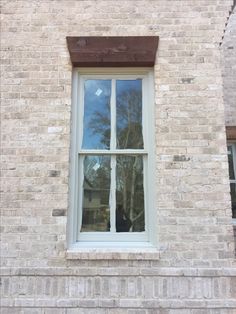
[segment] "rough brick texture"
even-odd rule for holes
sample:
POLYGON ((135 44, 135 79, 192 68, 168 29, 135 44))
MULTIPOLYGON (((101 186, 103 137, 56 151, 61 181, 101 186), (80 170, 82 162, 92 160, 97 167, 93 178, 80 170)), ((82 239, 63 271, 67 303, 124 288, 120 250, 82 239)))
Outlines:
POLYGON ((220 313, 231 313, 236 307, 236 272, 231 270, 202 269, 190 268, 187 271, 181 268, 175 269, 160 269, 155 267, 141 268, 135 268, 130 272, 127 267, 123 268, 110 270, 108 275, 107 269, 102 267, 90 270, 86 267, 81 267, 79 271, 66 268, 43 269, 33 270, 19 269, 15 272, 11 270, 11 280, 9 280, 9 273, 4 272, 3 277, 3 283, 4 287, 2 295, 2 305, 7 308, 8 307, 30 308, 39 307, 51 308, 52 312, 62 308, 66 309, 75 308, 86 309, 90 308, 91 313, 96 309, 108 310, 112 313, 112 308, 119 308, 122 313, 138 313, 141 308, 145 314, 152 310, 154 314, 159 308, 163 308, 163 313, 177 313, 183 311, 187 313, 211 313, 211 308, 220 313), (13 296, 16 298, 9 297, 9 295, 13 296))
POLYGON ((197 314, 206 313, 232 314, 235 310, 235 286, 234 249, 224 125, 224 112, 219 44, 232 3, 232 0, 176 0, 84 1, 68 0, 16 1, 2 0, 2 35, 1 39, 2 77, 1 87, 2 103, 1 151, 2 155, 2 258, 3 288, 2 313, 73 314, 78 313, 177 314, 197 314), (66 260, 66 226, 68 211, 68 191, 71 103, 71 65, 66 43, 66 36, 91 36, 158 35, 160 39, 155 68, 156 158, 156 208, 158 212, 157 231, 160 254, 159 260, 120 260, 114 258, 110 260, 66 260))
MULTIPOLYGON (((235 6, 228 20, 222 44, 222 65, 223 87, 223 95, 225 107, 225 122, 227 126, 236 126, 236 6, 235 6)), ((236 225, 234 225, 234 229, 235 249, 236 247, 236 225)))
POLYGON ((236 126, 236 6, 234 10, 230 16, 227 26, 222 45, 223 77, 224 96, 225 110, 225 115, 226 125, 231 126, 236 126))

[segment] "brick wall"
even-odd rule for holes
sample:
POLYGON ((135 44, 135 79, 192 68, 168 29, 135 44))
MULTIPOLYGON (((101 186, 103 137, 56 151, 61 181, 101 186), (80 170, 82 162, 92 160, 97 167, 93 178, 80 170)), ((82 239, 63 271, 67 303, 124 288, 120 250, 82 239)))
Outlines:
POLYGON ((76 313, 78 307, 81 313, 180 313, 186 314, 206 313, 233 313, 235 307, 235 271, 233 259, 234 251, 224 127, 224 112, 219 44, 232 1, 208 0, 197 1, 189 0, 177 1, 150 0, 132 1, 77 1, 73 0, 11 1, 2 0, 2 36, 1 40, 2 68, 2 127, 1 131, 2 163, 2 235, 3 313, 76 313), (66 36, 117 36, 124 35, 158 35, 160 40, 155 70, 156 154, 156 191, 158 218, 157 225, 160 255, 158 260, 145 260, 145 258, 120 260, 114 257, 110 259, 66 259, 66 224, 68 212, 68 193, 71 93, 71 65, 66 43, 66 36))
POLYGON ((223 67, 223 79, 224 93, 225 113, 226 125, 231 126, 236 126, 236 87, 235 89, 236 83, 236 65, 235 67, 236 61, 236 7, 235 7, 228 21, 222 45, 223 67))
MULTIPOLYGON (((236 8, 235 6, 232 12, 227 23, 226 29, 222 43, 222 66, 223 88, 223 95, 225 107, 225 122, 227 126, 236 126, 236 8)), ((236 225, 234 225, 234 231, 235 247, 236 245, 236 225)))

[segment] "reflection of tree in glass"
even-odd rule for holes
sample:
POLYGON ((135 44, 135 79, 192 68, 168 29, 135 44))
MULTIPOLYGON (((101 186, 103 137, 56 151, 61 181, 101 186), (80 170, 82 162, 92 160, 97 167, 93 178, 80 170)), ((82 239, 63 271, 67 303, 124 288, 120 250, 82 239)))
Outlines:
MULTIPOLYGON (((127 148, 134 149, 143 148, 142 125, 142 94, 140 90, 130 89, 132 90, 124 91, 118 95, 117 100, 116 108, 117 124, 117 148, 121 148, 123 149, 127 148)), ((104 147, 109 148, 110 140, 110 121, 109 117, 110 113, 110 105, 108 101, 104 107, 104 111, 95 111, 93 115, 90 120, 89 127, 92 131, 94 135, 99 134, 101 135, 101 142, 106 146, 104 147)))
POLYGON ((103 111, 95 111, 92 116, 89 125, 89 130, 90 128, 95 136, 98 134, 101 136, 100 142, 104 145, 104 149, 109 149, 110 145, 110 103, 108 100, 104 106, 103 111))
POLYGON ((117 97, 116 111, 117 121, 117 147, 122 149, 128 148, 132 149, 143 148, 142 127, 142 94, 140 90, 132 90, 124 91, 119 95, 117 97))
POLYGON ((109 220, 109 206, 110 184, 110 156, 86 156, 84 159, 84 181, 83 185, 84 189, 83 216, 83 228, 87 225, 87 229, 91 230, 100 231, 105 231, 109 220))
POLYGON ((110 157, 98 156, 94 157, 87 157, 86 156, 84 165, 85 167, 85 180, 95 189, 100 193, 100 200, 101 204, 105 204, 108 205, 109 203, 110 180, 110 157))
POLYGON ((84 113, 83 120, 84 124, 83 135, 82 148, 87 149, 106 149, 110 147, 101 142, 104 132, 108 132, 108 137, 110 137, 110 131, 109 133, 110 125, 110 105, 109 107, 111 92, 111 80, 89 80, 91 79, 85 81, 84 88, 84 113), (96 119, 92 121, 90 120, 99 115, 99 120, 101 119, 105 120, 104 123, 96 124, 96 119))
MULTIPOLYGON (((117 202, 121 203, 132 222, 132 231, 144 231, 144 211, 143 188, 142 158, 136 156, 128 157, 117 157, 117 202)), ((131 89, 130 90, 124 91, 121 94, 117 95, 116 114, 117 118, 117 148, 128 149, 134 149, 143 148, 142 125, 142 95, 141 90, 131 89)))
POLYGON ((104 156, 98 156, 94 157, 90 156, 86 156, 84 162, 84 167, 85 171, 84 171, 86 179, 88 180, 93 187, 106 188, 110 189, 110 157, 104 156))
MULTIPOLYGON (((116 202, 124 208, 124 210, 130 218, 132 222, 131 231, 144 231, 144 202, 143 179, 143 170, 142 157, 137 156, 117 157, 117 185, 116 202)), ((143 148, 142 125, 142 94, 140 90, 133 89, 129 89, 117 95, 116 111, 117 129, 116 127, 117 139, 117 148, 124 149, 138 149, 143 148)), ((100 133, 102 137, 101 142, 107 147, 109 147, 110 141, 110 121, 108 118, 108 114, 110 105, 107 102, 106 107, 106 111, 100 112, 96 111, 90 121, 90 127, 94 134, 100 133)), ((107 175, 105 173, 103 168, 96 175, 96 183, 103 184, 104 179, 107 175)))
POLYGON ((143 165, 141 156, 117 156, 117 189, 116 196, 117 204, 121 204, 128 216, 132 222, 132 231, 144 231, 144 202, 143 179, 143 165))

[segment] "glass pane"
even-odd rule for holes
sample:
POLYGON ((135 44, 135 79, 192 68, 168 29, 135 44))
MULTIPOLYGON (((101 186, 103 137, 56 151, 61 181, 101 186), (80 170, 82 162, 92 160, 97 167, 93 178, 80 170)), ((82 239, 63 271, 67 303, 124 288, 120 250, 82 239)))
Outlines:
POLYGON ((117 134, 117 148, 124 149, 138 149, 143 148, 142 122, 142 82, 141 78, 136 80, 116 80, 116 112, 117 134))
POLYGON ((232 206, 232 217, 235 218, 236 218, 236 183, 230 183, 231 196, 232 206))
POLYGON ((229 170, 229 174, 230 180, 234 180, 235 178, 234 168, 233 161, 233 155, 232 146, 228 146, 228 156, 229 170))
POLYGON ((110 215, 109 203, 110 187, 110 157, 104 156, 86 156, 84 159, 84 171, 83 194, 83 207, 82 226, 81 231, 87 232, 100 231, 108 231, 109 227, 110 215))
POLYGON ((84 111, 83 138, 82 149, 108 149, 110 146, 110 108, 111 86, 111 80, 86 80, 84 86, 84 111))
POLYGON ((137 232, 144 231, 145 222, 144 221, 144 199, 143 176, 143 156, 117 156, 116 163, 117 167, 116 174, 116 199, 117 203, 116 210, 116 232, 137 232))

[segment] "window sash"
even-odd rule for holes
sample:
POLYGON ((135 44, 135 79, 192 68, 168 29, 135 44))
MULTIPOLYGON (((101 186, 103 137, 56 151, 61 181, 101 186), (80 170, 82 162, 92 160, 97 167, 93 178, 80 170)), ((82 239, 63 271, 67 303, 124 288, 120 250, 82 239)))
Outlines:
POLYGON ((79 186, 78 205, 77 209, 78 213, 78 218, 77 239, 80 241, 112 241, 116 240, 123 241, 127 241, 127 236, 130 241, 146 241, 147 237, 146 233, 147 227, 147 206, 146 201, 147 197, 146 193, 147 189, 145 185, 147 181, 146 179, 147 173, 146 168, 148 154, 145 127, 146 118, 144 108, 144 101, 146 92, 145 89, 145 75, 82 75, 79 79, 79 114, 80 125, 77 156, 78 156, 79 169, 78 178, 79 186), (116 233, 116 216, 116 156, 121 155, 127 156, 130 155, 139 155, 143 156, 143 177, 144 199, 144 211, 145 223, 144 232, 128 232, 116 233), (84 157, 90 155, 106 155, 111 156, 110 203, 109 201, 110 209, 110 232, 81 232, 83 209, 83 182, 84 178, 83 163, 84 157), (83 132, 84 106, 85 95, 84 91, 85 81, 90 79, 93 80, 111 80, 110 112, 110 126, 111 130, 110 139, 110 149, 82 149, 83 132), (137 79, 142 79, 142 123, 143 149, 117 149, 116 146, 116 80, 135 80, 137 79))
POLYGON ((84 103, 85 95, 84 91, 85 81, 90 79, 91 80, 106 80, 111 79, 111 87, 110 110, 110 116, 111 122, 110 126, 111 128, 110 145, 110 149, 98 149, 102 151, 107 151, 124 150, 126 149, 116 149, 116 80, 133 80, 142 79, 142 127, 143 145, 144 149, 134 149, 138 151, 147 150, 147 125, 148 127, 147 119, 147 115, 144 109, 145 105, 144 104, 145 102, 147 106, 147 88, 148 90, 147 76, 141 75, 81 75, 79 78, 79 93, 78 106, 80 107, 79 114, 79 130, 78 149, 78 153, 85 151, 97 151, 97 149, 82 149, 83 134, 84 128, 83 130, 84 122, 83 120, 84 116, 84 103))
POLYGON ((143 242, 148 241, 148 234, 145 230, 144 232, 124 232, 120 233, 114 232, 81 232, 79 235, 78 240, 81 242, 125 242, 129 241, 134 242, 143 242))
MULTIPOLYGON (((89 241, 96 240, 94 241, 103 240, 105 237, 107 241, 113 241, 115 233, 120 241, 127 241, 127 235, 130 242, 130 237, 135 238, 138 234, 142 234, 138 237, 137 241, 146 241, 147 237, 148 227, 148 213, 147 209, 149 205, 148 204, 148 179, 147 181, 148 173, 148 155, 142 154, 143 158, 143 180, 144 202, 144 231, 140 232, 116 232, 116 225, 115 227, 116 219, 115 217, 116 213, 116 157, 120 155, 111 155, 111 174, 110 197, 111 199, 109 203, 110 207, 110 231, 106 232, 105 231, 99 232, 81 232, 82 223, 83 207, 83 190, 84 174, 83 165, 84 157, 88 156, 90 155, 82 155, 79 159, 78 180, 79 184, 78 205, 77 212, 78 210, 78 222, 77 239, 80 241, 89 241), (121 234, 126 234, 126 236, 122 236, 121 234), (134 234, 135 236, 130 236, 134 234)), ((131 156, 124 153, 123 156, 131 156)), ((131 155, 133 156, 136 154, 131 155)))

